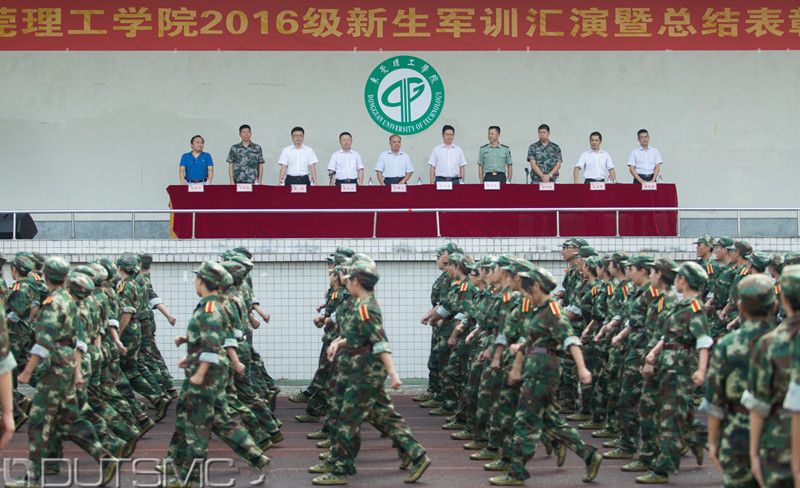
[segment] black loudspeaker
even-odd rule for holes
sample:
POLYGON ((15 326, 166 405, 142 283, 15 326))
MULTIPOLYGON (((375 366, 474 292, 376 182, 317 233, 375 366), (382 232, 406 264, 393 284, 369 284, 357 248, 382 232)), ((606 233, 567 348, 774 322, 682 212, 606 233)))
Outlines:
MULTIPOLYGON (((37 235, 38 230, 30 214, 24 213, 16 213, 16 239, 32 239, 37 235)), ((0 239, 12 239, 13 225, 13 214, 9 213, 4 214, 0 214, 0 239)))

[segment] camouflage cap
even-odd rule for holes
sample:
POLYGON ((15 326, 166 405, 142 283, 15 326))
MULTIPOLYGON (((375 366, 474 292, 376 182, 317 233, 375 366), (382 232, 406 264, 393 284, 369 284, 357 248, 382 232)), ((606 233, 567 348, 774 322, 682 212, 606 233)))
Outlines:
POLYGON ((94 271, 95 277, 94 281, 96 286, 100 285, 104 281, 108 279, 108 272, 105 267, 97 263, 90 263, 88 266, 94 271))
POLYGON ((599 255, 595 255, 589 257, 585 259, 586 263, 589 267, 595 268, 600 267, 605 267, 605 262, 602 257, 598 256, 599 255))
POLYGON ((580 247, 578 252, 580 257, 585 258, 598 255, 596 251, 592 247, 588 246, 583 246, 581 247, 580 247))
POLYGON ((71 293, 79 298, 84 298, 91 294, 95 287, 93 279, 84 273, 73 270, 68 273, 66 282, 68 289, 71 293))
POLYGON ((712 246, 714 241, 712 237, 708 235, 703 235, 699 237, 694 241, 693 240, 693 244, 703 244, 708 246, 712 246))
POLYGON ((479 266, 481 268, 494 268, 497 263, 498 256, 490 255, 486 256, 480 261, 479 266))
POLYGON ((676 262, 670 259, 666 258, 659 258, 658 260, 654 261, 653 268, 658 271, 664 276, 668 278, 674 278, 678 270, 678 266, 676 262))
POLYGON ((33 262, 34 262, 35 267, 40 269, 44 264, 46 260, 45 256, 38 252, 33 251, 35 252, 31 252, 33 262))
POLYGON ((20 256, 29 258, 33 263, 34 261, 34 257, 32 252, 26 251, 18 251, 15 255, 15 257, 20 257, 20 256))
POLYGON ((138 255, 138 256, 141 262, 142 269, 149 269, 153 261, 152 255, 146 253, 142 253, 138 255))
POLYGON ((621 267, 624 267, 627 263, 629 259, 628 255, 616 252, 610 256, 605 259, 609 262, 612 262, 616 264, 621 267))
POLYGON ((771 260, 769 255, 761 253, 752 253, 748 258, 748 260, 754 269, 760 273, 764 273, 771 260))
POLYGON ((94 283, 97 276, 96 271, 88 265, 78 265, 73 268, 70 274, 82 274, 89 277, 94 283))
POLYGON ((511 263, 514 258, 512 256, 506 255, 502 255, 498 256, 495 263, 497 267, 502 269, 508 267, 511 263))
POLYGON ((556 288, 557 282, 554 276, 548 271, 540 267, 536 267, 531 277, 537 282, 539 283, 542 289, 545 293, 549 293, 556 288))
POLYGON ((732 238, 728 237, 719 237, 717 238, 716 238, 714 246, 716 247, 720 247, 726 249, 732 249, 734 244, 734 240, 732 238))
POLYGON ((254 268, 253 262, 248 258, 243 255, 235 254, 227 261, 232 261, 237 263, 243 266, 246 270, 245 275, 254 268))
POLYGON ((629 258, 626 264, 630 266, 635 266, 641 268, 649 268, 653 267, 654 263, 654 257, 647 255, 636 255, 629 258))
POLYGON ((248 270, 245 266, 240 263, 233 260, 227 260, 220 263, 223 267, 231 276, 234 284, 239 283, 243 280, 246 275, 248 270))
POLYGON ((33 261, 28 257, 20 255, 17 255, 10 264, 25 276, 32 271, 34 267, 33 261))
POLYGON ((784 266, 795 265, 800 264, 800 252, 790 252, 784 255, 784 266))
POLYGON ((448 263, 456 264, 460 264, 465 260, 465 256, 463 254, 456 252, 457 253, 452 253, 448 255, 448 263))
POLYGON ((346 276, 345 274, 345 279, 356 278, 365 286, 370 287, 374 287, 379 280, 380 276, 378 272, 376 264, 371 260, 357 259, 349 266, 346 276))
POLYGON ((112 280, 117 277, 117 272, 114 261, 107 257, 102 257, 97 260, 98 264, 105 268, 108 276, 107 279, 112 280))
POLYGON ((677 275, 685 278, 690 287, 695 290, 699 290, 708 280, 708 275, 704 268, 695 262, 691 261, 683 263, 678 269, 677 275))
POLYGON ((233 284, 233 279, 229 272, 219 263, 208 261, 204 261, 197 270, 193 270, 198 276, 210 284, 218 288, 227 288, 233 284))
POLYGON ((116 265, 121 269, 127 273, 130 274, 137 272, 140 268, 139 269, 140 264, 137 256, 131 253, 125 253, 119 257, 116 261, 116 265))
POLYGON ((562 248, 576 248, 576 249, 581 247, 575 240, 575 238, 567 238, 562 244, 562 248))
POLYGON ((70 263, 62 257, 51 257, 46 260, 43 268, 43 272, 46 277, 52 281, 61 283, 64 280, 70 269, 70 263))
POLYGON ((375 267, 375 262, 370 256, 363 253, 356 253, 351 257, 350 257, 346 265, 351 266, 359 261, 364 261, 371 264, 375 267))
POLYGON ((449 253, 447 254, 459 253, 463 254, 464 253, 463 249, 456 244, 451 242, 452 243, 448 243, 439 249, 437 251, 437 255, 441 255, 445 252, 449 253))
POLYGON ((773 281, 765 275, 761 274, 757 274, 744 277, 737 286, 739 299, 747 310, 762 308, 771 304, 776 301, 776 295, 773 281))
POLYGON ((242 255, 248 258, 248 259, 252 259, 253 255, 252 254, 247 248, 240 246, 241 247, 236 247, 231 250, 235 253, 242 255))
POLYGON ((351 257, 356 254, 355 253, 351 248, 347 247, 337 247, 336 251, 335 249, 335 254, 339 254, 347 257, 351 257))
POLYGON ((219 254, 219 257, 223 260, 230 260, 233 256, 240 255, 232 250, 226 250, 219 254))
POLYGON ((794 301, 800 300, 800 265, 791 265, 785 267, 779 280, 780 289, 782 294, 794 301))
POLYGON ((574 240, 578 246, 578 247, 582 247, 589 246, 589 242, 585 239, 580 237, 575 237, 574 240))
POLYGON ((514 272, 521 277, 525 278, 529 278, 533 279, 536 270, 536 266, 530 261, 526 259, 518 259, 513 262, 514 272))
POLYGON ((735 241, 733 246, 734 250, 738 252, 741 256, 746 258, 752 254, 753 250, 752 246, 748 242, 744 241, 735 241))
POLYGON ((780 274, 783 269, 785 265, 784 256, 779 254, 774 254, 776 255, 771 256, 769 261, 768 266, 773 268, 780 274))

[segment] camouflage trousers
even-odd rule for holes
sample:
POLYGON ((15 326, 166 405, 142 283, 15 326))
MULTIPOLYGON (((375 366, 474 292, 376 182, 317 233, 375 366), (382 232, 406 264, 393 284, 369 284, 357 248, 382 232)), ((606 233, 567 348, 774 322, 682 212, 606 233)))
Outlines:
MULTIPOLYGON (((19 425, 21 419, 25 417, 24 410, 19 403, 28 401, 24 395, 17 390, 18 385, 17 378, 18 374, 22 372, 27 364, 29 359, 29 352, 32 346, 31 335, 31 329, 25 322, 21 321, 16 323, 8 322, 9 346, 9 352, 13 354, 16 361, 17 365, 12 373, 13 399, 13 409, 15 425, 19 425)), ((35 388, 36 382, 32 377, 31 386, 35 388)))
MULTIPOLYGON (((594 375, 597 373, 599 379, 602 363, 602 353, 597 344, 590 342, 582 346, 582 350, 587 368, 594 375)), ((591 384, 587 385, 578 383, 580 391, 580 412, 584 414, 590 414, 594 417, 593 404, 595 396, 596 383, 594 380, 591 384)), ((601 411, 597 413, 601 420, 605 413, 601 411)), ((574 373, 577 383, 577 367, 573 366, 575 369, 574 373)))
POLYGON ((661 371, 656 370, 652 376, 647 377, 643 377, 643 383, 641 396, 639 404, 639 412, 641 439, 641 445, 639 452, 638 459, 646 465, 651 471, 654 467, 654 460, 659 451, 659 431, 660 411, 663 401, 659 398, 660 392, 660 387, 661 371))
POLYGON ((608 362, 606 367, 607 375, 607 408, 606 429, 617 434, 620 429, 618 415, 618 409, 619 397, 621 389, 621 376, 623 368, 623 361, 626 354, 626 349, 611 346, 609 350, 608 362))
POLYGON ((563 409, 569 411, 578 411, 580 406, 579 389, 579 385, 574 361, 571 357, 564 355, 559 358, 561 375, 559 383, 558 394, 558 402, 563 409))
MULTIPOLYGON (((97 387, 100 396, 125 418, 140 420, 146 416, 144 408, 136 397, 127 381, 127 377, 122 373, 120 367, 119 354, 116 347, 109 339, 105 339, 101 347, 104 357, 104 367, 100 369, 100 383, 97 387), (124 395, 123 390, 129 393, 124 395)), ((90 388, 96 387, 90 384, 90 388)))
POLYGON ((160 384, 162 391, 175 391, 172 375, 167 366, 162 354, 157 346, 155 338, 156 326, 154 318, 150 320, 141 323, 142 339, 140 350, 140 359, 154 379, 160 384))
POLYGON ((166 456, 172 460, 176 473, 183 480, 189 475, 194 459, 206 459, 208 451, 208 443, 212 433, 216 435, 228 445, 232 450, 253 467, 258 467, 264 452, 256 445, 254 439, 244 427, 230 415, 230 408, 227 403, 227 396, 219 383, 198 386, 185 379, 178 400, 176 409, 177 415, 175 428, 166 456))
POLYGON ((329 405, 326 393, 326 385, 330 382, 332 373, 332 363, 328 361, 326 356, 328 347, 333 340, 326 337, 323 341, 319 356, 317 369, 311 383, 305 392, 309 395, 306 413, 313 416, 323 416, 328 411, 329 405))
MULTIPOLYGON (((237 399, 251 411, 257 421, 258 425, 268 434, 274 433, 279 430, 273 413, 266 398, 260 395, 255 386, 250 381, 250 377, 246 375, 233 374, 233 380, 237 399)), ((251 367, 252 362, 249 352, 249 345, 244 341, 239 341, 239 346, 237 352, 239 359, 244 365, 246 369, 251 367)))
MULTIPOLYGON (((29 480, 39 480, 42 472, 42 459, 45 454, 60 452, 62 439, 69 439, 97 460, 109 453, 103 448, 91 423, 81 416, 74 384, 74 370, 70 368, 62 368, 56 371, 44 371, 40 370, 40 377, 33 400, 28 427, 29 444, 28 449, 29 462, 27 475, 29 480)), ((71 348, 60 348, 66 350, 58 354, 72 354, 71 348)))
POLYGON ((500 388, 498 399, 495 403, 491 413, 491 420, 489 428, 489 441, 488 448, 491 450, 501 449, 503 453, 507 458, 510 454, 512 449, 514 422, 519 401, 520 391, 520 384, 512 386, 508 385, 506 380, 507 376, 510 371, 510 367, 505 367, 500 373, 502 380, 502 384, 500 388))
POLYGON ((436 400, 443 402, 442 392, 445 386, 444 372, 448 364, 452 349, 447 343, 449 337, 452 332, 454 325, 454 320, 445 319, 442 325, 434 328, 436 339, 432 355, 432 357, 436 364, 435 368, 437 372, 437 389, 433 391, 434 396, 436 400))
POLYGON ((355 461, 360 445, 360 426, 367 420, 381 432, 387 435, 397 446, 399 452, 404 453, 415 460, 425 455, 425 450, 413 437, 411 431, 401 416, 396 412, 389 396, 384 388, 385 376, 378 376, 368 373, 364 355, 353 359, 351 367, 340 371, 337 380, 337 395, 341 400, 341 408, 336 414, 335 429, 331 431, 332 448, 331 453, 334 460, 334 473, 341 475, 356 474, 355 461))
POLYGON ((793 486, 791 467, 791 449, 786 448, 791 444, 791 414, 786 412, 774 412, 764 419, 764 429, 760 441, 759 456, 761 464, 761 469, 766 488, 789 488, 793 486))
POLYGON ((526 357, 518 404, 514 419, 513 436, 510 460, 511 467, 509 474, 516 479, 524 480, 531 476, 525 468, 526 463, 534 456, 537 444, 541 442, 542 435, 545 434, 555 442, 563 443, 585 461, 589 460, 597 449, 584 443, 576 430, 567 423, 561 416, 555 402, 560 379, 559 364, 558 359, 552 354, 534 354, 526 357))
POLYGON ((475 432, 477 417, 477 406, 481 376, 484 364, 480 360, 480 354, 482 351, 479 340, 475 338, 470 345, 470 349, 468 357, 468 370, 465 385, 462 392, 461 408, 458 413, 458 419, 464 422, 467 431, 475 432))
POLYGON ((129 398, 132 396, 134 391, 147 398, 150 402, 155 403, 162 395, 160 389, 160 384, 144 366, 143 361, 140 357, 141 339, 141 330, 139 322, 132 320, 125 329, 120 339, 127 350, 127 354, 120 357, 120 367, 128 382, 133 391, 129 392, 125 391, 124 385, 119 389, 129 398))
POLYGON ((602 423, 606 421, 608 417, 608 401, 609 371, 608 367, 609 357, 609 349, 610 345, 604 343, 595 345, 595 349, 596 353, 594 358, 595 362, 591 371, 593 375, 593 384, 592 395, 590 399, 590 409, 592 417, 592 422, 598 423, 602 423))
POLYGON ((671 362, 677 366, 672 366, 660 368, 658 395, 660 406, 658 433, 658 445, 659 451, 653 463, 655 472, 663 474, 678 472, 684 441, 690 445, 704 445, 704 440, 692 429, 694 407, 691 401, 691 393, 694 388, 691 378, 692 371, 684 366, 688 361, 684 352, 664 351, 661 357, 662 361, 665 354, 671 354, 676 356, 676 360, 671 362))
POLYGON ((620 384, 620 391, 617 412, 620 428, 619 449, 629 453, 635 453, 638 449, 640 438, 640 428, 639 407, 644 379, 641 373, 640 368, 647 351, 631 346, 628 350, 623 363, 620 384))
POLYGON ((759 488, 752 474, 749 453, 749 417, 747 413, 728 410, 726 417, 721 421, 718 456, 723 473, 723 480, 725 488, 759 488))
POLYGON ((470 347, 465 343, 465 336, 463 333, 458 339, 455 347, 452 348, 448 358, 448 362, 441 375, 441 395, 444 409, 451 412, 455 412, 459 410, 461 396, 469 358, 470 347))
POLYGON ((477 401, 475 428, 474 432, 477 441, 489 441, 489 427, 492 408, 498 400, 504 377, 503 373, 493 371, 490 367, 490 361, 484 361, 480 363, 482 368, 477 401))
POLYGON ((434 327, 431 327, 431 336, 429 357, 427 363, 427 367, 429 371, 427 393, 434 394, 439 391, 439 379, 438 358, 436 355, 436 351, 438 339, 437 336, 438 328, 434 327))

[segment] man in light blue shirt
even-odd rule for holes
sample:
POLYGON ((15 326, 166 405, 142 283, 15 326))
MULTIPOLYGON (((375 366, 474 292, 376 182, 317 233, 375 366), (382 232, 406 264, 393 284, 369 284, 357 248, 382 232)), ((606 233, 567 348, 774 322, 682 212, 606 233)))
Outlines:
POLYGON ((409 156, 400 150, 401 144, 401 136, 394 134, 389 137, 390 150, 381 153, 378 158, 375 168, 376 173, 380 184, 389 186, 393 184, 407 184, 413 174, 414 169, 409 156))

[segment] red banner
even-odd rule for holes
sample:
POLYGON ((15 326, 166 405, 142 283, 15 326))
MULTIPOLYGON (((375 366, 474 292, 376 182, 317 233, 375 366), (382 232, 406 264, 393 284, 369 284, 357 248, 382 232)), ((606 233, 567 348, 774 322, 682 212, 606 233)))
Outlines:
POLYGON ((800 0, 705 0, 607 1, 565 0, 489 2, 485 0, 425 2, 417 0, 376 2, 372 5, 346 0, 252 2, 243 0, 221 2, 206 0, 78 0, 54 2, 49 0, 0 1, 0 50, 147 50, 348 51, 352 50, 427 51, 513 50, 520 51, 623 50, 800 50, 800 0))

